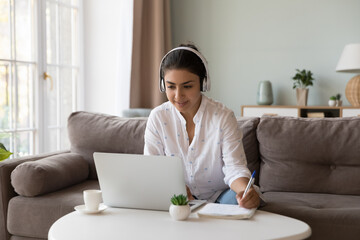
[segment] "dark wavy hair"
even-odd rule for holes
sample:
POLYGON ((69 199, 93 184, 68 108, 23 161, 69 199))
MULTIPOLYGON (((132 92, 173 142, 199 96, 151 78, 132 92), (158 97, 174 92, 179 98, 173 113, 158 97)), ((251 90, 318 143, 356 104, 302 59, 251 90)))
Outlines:
MULTIPOLYGON (((179 69, 183 69, 188 71, 199 76, 200 80, 200 85, 201 91, 203 91, 202 87, 203 85, 203 81, 206 76, 206 69, 201 59, 194 53, 190 51, 182 49, 180 49, 169 53, 165 58, 162 63, 160 70, 161 78, 163 78, 167 70, 179 69)), ((193 49, 199 52, 198 48, 193 44, 190 43, 186 44, 180 44, 179 47, 188 47, 193 49)))

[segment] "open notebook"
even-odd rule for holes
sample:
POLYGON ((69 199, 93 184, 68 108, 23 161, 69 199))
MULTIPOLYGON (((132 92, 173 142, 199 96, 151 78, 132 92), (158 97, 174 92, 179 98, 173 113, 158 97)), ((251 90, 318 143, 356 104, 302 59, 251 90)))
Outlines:
POLYGON ((249 209, 243 208, 237 205, 218 204, 214 203, 208 203, 201 209, 197 212, 198 216, 201 217, 219 218, 230 219, 247 219, 251 218, 254 214, 256 210, 256 208, 249 209))

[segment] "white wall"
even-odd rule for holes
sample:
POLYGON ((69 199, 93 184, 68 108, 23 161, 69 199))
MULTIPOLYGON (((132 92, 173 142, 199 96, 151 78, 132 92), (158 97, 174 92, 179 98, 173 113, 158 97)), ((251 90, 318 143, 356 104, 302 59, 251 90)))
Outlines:
MULTIPOLYGON (((132 31, 132 0, 121 1, 115 0, 83 0, 84 12, 84 69, 85 101, 84 107, 85 111, 100 112, 115 115, 119 115, 123 109, 128 107, 129 85, 128 81, 121 82, 120 76, 131 63, 130 61, 122 62, 123 58, 131 53, 131 46, 124 49, 123 48, 130 41, 128 36, 124 36, 125 32, 132 31), (123 16, 129 19, 124 23, 123 16)), ((129 77, 130 71, 124 74, 129 77)))
POLYGON ((274 97, 274 104, 281 105, 296 105, 295 91, 292 87, 292 77, 295 73, 296 68, 311 70, 316 78, 314 86, 310 88, 308 105, 326 105, 329 97, 337 93, 342 93, 345 106, 349 104, 344 95, 347 81, 355 75, 335 72, 336 65, 344 46, 349 43, 360 42, 360 0, 223 0, 172 0, 172 19, 173 41, 174 46, 188 40, 194 41, 208 60, 210 73, 212 80, 212 89, 207 95, 222 102, 234 111, 236 115, 240 115, 240 105, 256 104, 257 84, 264 79, 272 82, 274 97))

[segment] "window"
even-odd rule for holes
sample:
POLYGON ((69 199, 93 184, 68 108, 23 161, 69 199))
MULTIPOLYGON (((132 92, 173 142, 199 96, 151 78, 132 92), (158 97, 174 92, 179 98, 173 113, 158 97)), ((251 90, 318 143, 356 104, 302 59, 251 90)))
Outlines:
POLYGON ((69 148, 66 125, 69 114, 77 109, 77 91, 79 76, 79 16, 78 1, 71 0, 53 1, 46 0, 46 67, 45 71, 50 77, 46 87, 44 93, 44 112, 48 114, 45 117, 44 141, 43 144, 45 151, 54 151, 69 148))
POLYGON ((14 153, 13 157, 17 157, 42 152, 66 149, 69 147, 66 129, 67 119, 70 113, 77 110, 77 97, 79 93, 80 69, 79 33, 80 25, 79 16, 80 0, 0 0, 0 131, 0 141, 14 153))

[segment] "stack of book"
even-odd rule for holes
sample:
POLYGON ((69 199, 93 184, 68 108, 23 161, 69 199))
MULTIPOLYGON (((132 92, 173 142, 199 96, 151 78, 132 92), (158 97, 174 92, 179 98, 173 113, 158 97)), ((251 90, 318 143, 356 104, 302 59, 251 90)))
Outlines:
POLYGON ((307 115, 308 118, 324 118, 325 116, 324 112, 308 112, 307 115))

